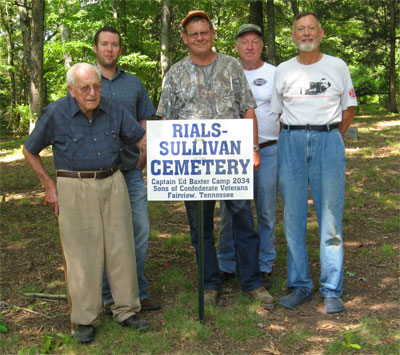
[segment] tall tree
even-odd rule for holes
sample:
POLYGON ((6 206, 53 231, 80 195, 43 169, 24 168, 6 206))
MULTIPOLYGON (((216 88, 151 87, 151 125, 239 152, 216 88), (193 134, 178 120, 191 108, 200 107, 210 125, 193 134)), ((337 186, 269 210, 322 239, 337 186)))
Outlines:
POLYGON ((397 0, 389 0, 390 16, 390 60, 389 73, 390 71, 389 78, 389 111, 394 113, 398 112, 396 96, 397 95, 396 84, 396 24, 396 4, 397 0))
POLYGON ((44 33, 44 21, 45 1, 30 1, 24 0, 23 4, 19 4, 19 11, 23 44, 24 48, 24 60, 27 72, 28 93, 30 112, 30 131, 32 131, 35 123, 43 107, 44 100, 43 59, 44 33))
POLYGON ((161 54, 161 60, 162 80, 170 67, 171 62, 169 57, 170 41, 170 35, 171 13, 171 7, 170 0, 163 0, 162 4, 161 17, 161 34, 160 38, 161 54))
MULTIPOLYGON (((14 33, 13 27, 13 23, 10 14, 9 3, 5 2, 0 4, 0 9, 1 21, 4 27, 6 33, 7 55, 7 60, 8 70, 10 78, 11 90, 11 103, 12 111, 14 111, 16 104, 16 80, 14 62, 14 50, 13 31, 14 33)), ((9 127, 12 121, 12 117, 11 116, 8 125, 9 127)))
POLYGON ((268 57, 268 62, 273 65, 276 65, 276 56, 275 35, 275 23, 274 4, 274 0, 267 0, 267 31, 268 31, 267 35, 268 57))
MULTIPOLYGON (((263 5, 262 0, 252 0, 250 3, 249 23, 255 24, 260 27, 263 34, 264 34, 264 20, 263 5)), ((264 62, 265 60, 265 47, 261 53, 261 57, 264 62)))

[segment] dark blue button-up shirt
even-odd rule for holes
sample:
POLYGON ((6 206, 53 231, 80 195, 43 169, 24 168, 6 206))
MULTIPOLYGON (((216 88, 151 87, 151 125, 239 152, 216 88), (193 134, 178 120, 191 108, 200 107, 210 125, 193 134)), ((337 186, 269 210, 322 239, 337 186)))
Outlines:
POLYGON ((38 154, 45 147, 52 145, 54 158, 55 168, 59 170, 86 171, 96 171, 108 169, 117 163, 119 152, 123 144, 132 144, 137 141, 146 133, 133 116, 114 100, 102 97, 99 105, 93 112, 92 120, 90 122, 80 109, 73 97, 68 95, 56 101, 44 108, 38 120, 35 128, 25 143, 26 149, 33 154, 38 154))
MULTIPOLYGON (((102 88, 101 95, 104 97, 109 97, 116 100, 127 110, 131 113, 134 118, 138 121, 144 120, 153 115, 154 115, 155 111, 154 107, 147 93, 140 80, 134 75, 126 72, 117 66, 117 71, 111 81, 102 76, 102 88)), ((121 164, 119 164, 120 168, 124 170, 132 168, 136 166, 139 155, 139 149, 134 145, 124 145, 120 155, 121 164)))

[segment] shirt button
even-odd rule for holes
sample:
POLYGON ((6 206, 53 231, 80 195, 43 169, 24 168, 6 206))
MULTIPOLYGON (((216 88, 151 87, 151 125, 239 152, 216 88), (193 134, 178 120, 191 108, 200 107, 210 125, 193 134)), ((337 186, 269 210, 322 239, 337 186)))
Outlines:
POLYGON ((99 152, 96 154, 101 155, 101 153, 99 152))
POLYGON ((92 140, 96 141, 98 139, 95 138, 92 140))
POLYGON ((76 138, 73 139, 75 143, 77 140, 76 138))

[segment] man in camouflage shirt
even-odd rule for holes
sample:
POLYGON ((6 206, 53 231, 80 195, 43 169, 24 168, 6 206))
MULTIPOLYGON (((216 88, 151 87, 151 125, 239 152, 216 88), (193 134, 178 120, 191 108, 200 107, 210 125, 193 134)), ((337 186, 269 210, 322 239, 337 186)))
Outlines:
MULTIPOLYGON (((215 32, 208 15, 202 11, 190 11, 182 23, 183 30, 182 37, 189 50, 189 56, 172 66, 166 76, 158 108, 156 115, 166 119, 221 119, 244 118, 253 120, 254 168, 258 169, 260 164, 257 123, 254 111, 256 104, 240 64, 235 58, 213 52, 212 48, 215 32)), ((259 237, 254 228, 250 201, 227 200, 226 204, 233 217, 233 234, 237 255, 237 274, 242 289, 245 294, 260 301, 263 306, 269 308, 273 306, 274 301, 268 292, 264 289, 258 264, 259 242, 259 237)), ((217 201, 204 201, 204 264, 205 304, 215 304, 221 285, 221 280, 214 241, 213 228, 214 208, 217 201)), ((185 201, 185 205, 190 227, 192 243, 198 256, 198 240, 199 228, 197 218, 198 201, 185 201)))

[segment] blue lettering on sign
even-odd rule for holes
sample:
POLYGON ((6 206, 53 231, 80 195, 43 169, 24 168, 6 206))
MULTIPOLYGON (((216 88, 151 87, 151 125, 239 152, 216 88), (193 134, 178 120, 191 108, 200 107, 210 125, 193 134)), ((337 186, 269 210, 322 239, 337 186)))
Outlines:
POLYGON ((195 123, 191 124, 185 123, 177 123, 173 125, 173 138, 197 138, 218 137, 222 134, 220 129, 221 125, 220 123, 214 123, 211 125, 211 129, 207 129, 206 123, 199 123, 201 124, 195 123))
POLYGON ((250 163, 250 159, 206 159, 200 160, 195 159, 191 160, 152 160, 150 166, 151 173, 156 176, 161 175, 199 175, 203 174, 208 175, 214 174, 219 175, 237 175, 239 174, 246 175, 250 163))

